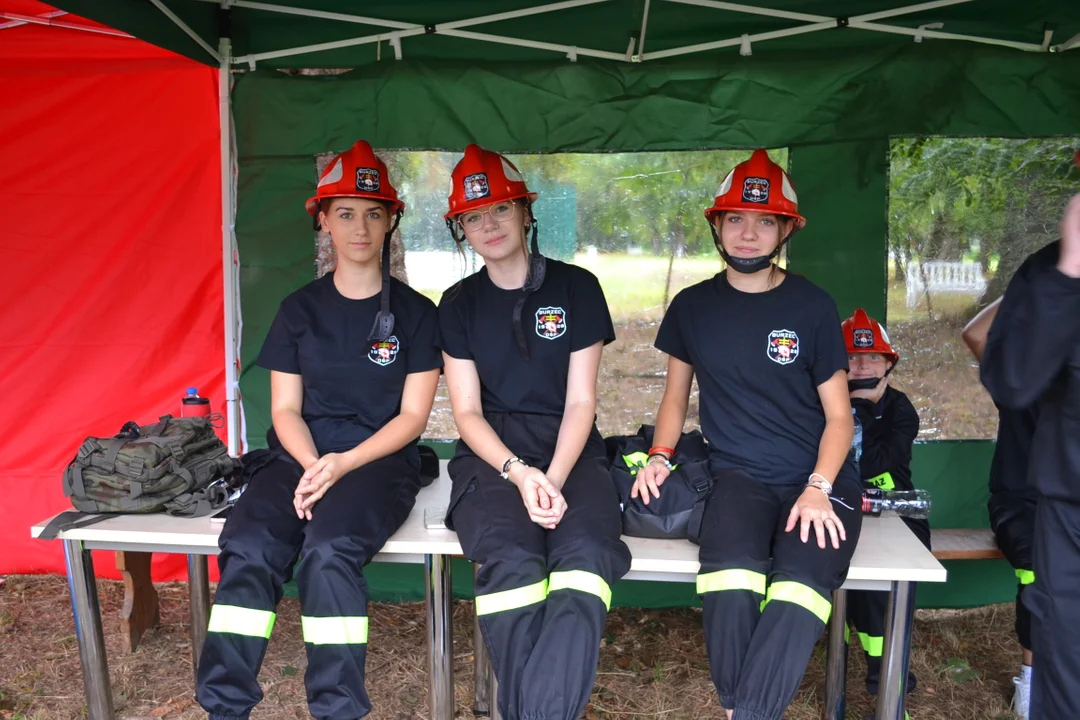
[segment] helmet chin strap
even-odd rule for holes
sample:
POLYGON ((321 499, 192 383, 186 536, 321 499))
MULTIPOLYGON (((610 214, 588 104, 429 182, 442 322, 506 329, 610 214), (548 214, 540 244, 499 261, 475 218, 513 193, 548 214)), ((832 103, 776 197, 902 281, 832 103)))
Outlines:
POLYGON ((395 323, 394 316, 390 310, 390 289, 391 283, 390 262, 391 238, 398 226, 403 212, 397 211, 392 226, 385 235, 382 251, 382 286, 380 296, 380 309, 376 316, 372 329, 368 337, 368 342, 385 341, 390 337, 393 331, 395 323))
MULTIPOLYGON (((515 304, 513 312, 513 325, 516 342, 519 352, 524 360, 531 361, 531 356, 526 339, 522 317, 525 304, 529 296, 541 287, 544 281, 546 273, 546 258, 540 254, 538 246, 538 223, 533 216, 531 223, 531 248, 527 259, 528 263, 527 275, 523 286, 521 295, 515 304)), ((531 218, 531 204, 526 201, 525 206, 530 212, 531 218)))
POLYGON ((777 246, 771 254, 749 258, 734 257, 726 251, 712 222, 709 225, 717 249, 729 268, 737 272, 745 274, 752 274, 768 268, 779 254, 793 233, 789 233, 777 246))
POLYGON ((896 365, 894 362, 891 367, 889 367, 881 378, 875 377, 868 378, 848 379, 848 385, 849 392, 874 389, 880 382, 892 372, 896 365))

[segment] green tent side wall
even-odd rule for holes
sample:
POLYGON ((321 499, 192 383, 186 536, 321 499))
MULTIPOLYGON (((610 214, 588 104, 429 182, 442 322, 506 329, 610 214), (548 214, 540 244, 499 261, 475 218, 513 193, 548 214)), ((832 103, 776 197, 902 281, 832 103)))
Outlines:
MULTIPOLYGON (((781 53, 641 65, 575 63, 528 64, 481 68, 471 63, 402 61, 334 76, 297 78, 263 70, 238 76, 234 96, 240 171, 237 226, 244 319, 242 386, 251 443, 258 446, 269 421, 268 377, 253 363, 280 299, 312 277, 312 233, 302 205, 314 182, 313 155, 346 148, 359 137, 379 148, 459 149, 472 140, 502 151, 616 151, 765 146, 790 148, 792 172, 809 226, 792 241, 791 266, 834 294, 842 313, 860 304, 876 315, 885 316, 887 139, 900 135, 979 135, 1025 137, 1080 133, 1080 52, 1048 55, 955 44, 909 45, 857 53, 821 53, 804 58, 781 53)), ((919 484, 935 493, 934 525, 941 527, 985 526, 986 476, 993 445, 988 442, 938 442, 917 445, 914 462, 919 484)), ((1001 562, 952 563, 948 586, 921 590, 922 604, 965 606, 1007 600, 1015 593, 1011 572, 1001 562)), ((384 597, 419 597, 420 575, 406 568, 371 568, 373 588, 384 597)), ((626 583, 617 596, 620 602, 647 605, 683 603, 693 596, 685 588, 626 583)))

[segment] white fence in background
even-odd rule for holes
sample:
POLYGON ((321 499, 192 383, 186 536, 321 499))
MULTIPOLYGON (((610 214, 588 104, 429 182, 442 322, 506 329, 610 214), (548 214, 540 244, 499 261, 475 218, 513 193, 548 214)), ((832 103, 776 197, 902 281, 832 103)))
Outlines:
POLYGON ((983 276, 981 265, 974 263, 939 261, 930 261, 922 263, 911 262, 906 269, 906 304, 908 308, 914 307, 926 292, 941 292, 981 296, 987 286, 987 279, 983 276))

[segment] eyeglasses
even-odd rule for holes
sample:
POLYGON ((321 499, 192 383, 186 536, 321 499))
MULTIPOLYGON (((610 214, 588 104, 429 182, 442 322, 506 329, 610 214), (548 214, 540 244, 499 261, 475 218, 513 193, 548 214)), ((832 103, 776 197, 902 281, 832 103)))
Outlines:
POLYGON ((470 211, 462 214, 459 218, 459 223, 465 230, 473 230, 482 227, 484 215, 490 215, 493 220, 497 223, 502 223, 511 220, 515 214, 515 203, 511 202, 501 202, 493 205, 483 210, 470 211))

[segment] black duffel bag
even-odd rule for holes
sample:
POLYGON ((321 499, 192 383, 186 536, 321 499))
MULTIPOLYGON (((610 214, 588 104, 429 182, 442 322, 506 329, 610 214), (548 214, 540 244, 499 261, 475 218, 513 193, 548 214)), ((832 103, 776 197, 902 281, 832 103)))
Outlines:
POLYGON ((707 444, 700 431, 685 432, 675 446, 675 453, 671 459, 674 469, 661 486, 659 498, 651 497, 647 506, 640 497, 630 498, 637 471, 647 463, 648 451, 652 446, 654 426, 643 424, 636 435, 605 438, 612 479, 618 493, 622 510, 623 532, 627 536, 662 539, 688 539, 697 544, 700 531, 704 506, 713 486, 713 479, 709 470, 707 444))

